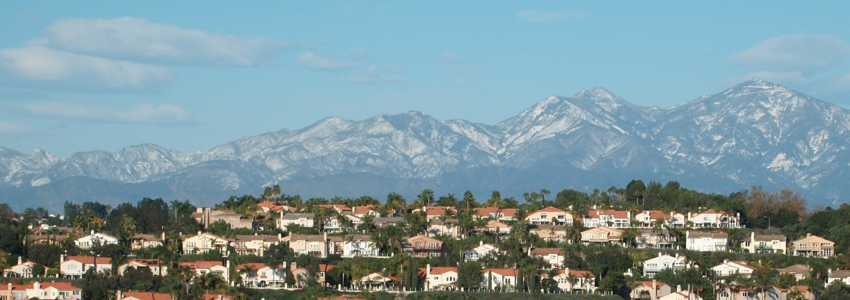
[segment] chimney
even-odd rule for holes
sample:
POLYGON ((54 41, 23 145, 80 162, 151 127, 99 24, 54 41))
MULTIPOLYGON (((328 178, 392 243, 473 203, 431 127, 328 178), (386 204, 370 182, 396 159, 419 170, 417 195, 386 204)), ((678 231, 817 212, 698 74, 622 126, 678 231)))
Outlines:
POLYGON ((20 256, 18 256, 17 263, 19 265, 23 264, 22 263, 22 257, 20 256))
POLYGON ((67 255, 63 254, 60 254, 60 267, 61 269, 61 265, 64 263, 65 259, 65 256, 67 255))
POLYGON ((221 294, 218 295, 218 300, 222 300, 222 298, 223 298, 221 294))
POLYGON ((657 281, 654 279, 653 278, 652 284, 652 288, 650 292, 651 299, 657 299, 657 281))
POLYGON ((196 210, 197 213, 201 213, 203 212, 203 208, 201 207, 197 207, 196 210))
POLYGON ((677 285, 677 292, 681 292, 681 285, 677 285))
POLYGON ((201 235, 202 232, 199 230, 197 231, 197 235, 201 235))
POLYGON ((426 283, 429 281, 431 277, 430 274, 430 264, 427 264, 426 267, 426 277, 425 282, 426 290, 429 290, 430 286, 430 285, 426 283))
POLYGON ((37 293, 38 292, 41 290, 40 287, 40 282, 36 281, 34 284, 34 291, 35 289, 37 293))
MULTIPOLYGON (((479 241, 479 246, 483 246, 483 240, 481 241, 479 241)), ((19 263, 20 265, 20 262, 19 263)))
POLYGON ((259 234, 256 232, 255 231, 254 236, 257 236, 259 234))
POLYGON ((661 257, 662 256, 662 252, 658 252, 658 257, 661 257))
POLYGON ((728 263, 728 259, 724 259, 724 264, 728 263))
POLYGON ((810 237, 811 235, 811 233, 807 233, 807 235, 805 236, 810 237))
POLYGON ((116 293, 116 300, 120 300, 123 299, 122 291, 120 290, 119 289, 116 293))
POLYGON ((93 230, 91 230, 90 233, 92 235, 94 235, 95 231, 93 230))

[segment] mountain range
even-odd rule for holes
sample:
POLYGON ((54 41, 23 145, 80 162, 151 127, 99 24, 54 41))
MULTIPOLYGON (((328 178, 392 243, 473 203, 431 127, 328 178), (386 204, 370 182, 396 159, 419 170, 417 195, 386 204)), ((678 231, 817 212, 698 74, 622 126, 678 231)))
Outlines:
POLYGON ((850 172, 850 111, 773 83, 753 79, 711 96, 705 96, 668 108, 637 106, 602 88, 593 88, 569 97, 551 96, 495 126, 459 120, 441 121, 420 112, 376 116, 359 122, 331 116, 303 129, 278 131, 239 139, 202 152, 184 153, 149 144, 127 147, 115 153, 101 151, 79 152, 63 159, 39 149, 26 153, 0 147, 0 199, 16 208, 41 206, 56 209, 67 200, 78 202, 95 200, 107 203, 135 202, 145 197, 189 200, 197 205, 217 204, 231 195, 259 194, 263 186, 279 184, 285 193, 311 197, 354 196, 369 195, 380 199, 392 191, 411 197, 428 187, 443 195, 471 190, 482 199, 495 189, 508 197, 545 188, 555 191, 567 188, 582 190, 624 185, 632 179, 681 182, 682 186, 706 192, 727 194, 756 185, 775 190, 788 187, 804 194, 811 203, 831 204, 843 201, 850 188, 843 180, 850 172))

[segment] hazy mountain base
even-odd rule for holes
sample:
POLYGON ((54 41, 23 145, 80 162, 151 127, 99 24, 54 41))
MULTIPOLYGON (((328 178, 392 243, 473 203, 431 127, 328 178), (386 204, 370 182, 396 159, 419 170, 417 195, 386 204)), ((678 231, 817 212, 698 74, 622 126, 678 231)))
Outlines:
MULTIPOLYGON (((594 189, 606 190, 612 185, 623 187, 632 179, 655 180, 663 183, 674 180, 687 187, 726 195, 747 188, 718 178, 708 183, 700 174, 686 176, 667 173, 657 173, 649 178, 644 174, 619 170, 583 170, 567 165, 559 165, 553 162, 540 162, 539 166, 524 170, 506 167, 481 167, 443 175, 435 178, 417 179, 387 178, 368 173, 342 174, 306 179, 290 180, 278 182, 285 194, 300 194, 305 200, 314 197, 358 197, 366 195, 383 200, 390 192, 397 192, 411 200, 424 189, 432 189, 440 196, 450 193, 461 195, 469 189, 480 199, 488 197, 493 190, 498 190, 505 197, 514 197, 522 202, 522 193, 534 191, 528 190, 529 186, 549 189, 556 192, 566 188, 590 192, 594 189), (727 190, 715 190, 717 186, 726 186, 727 190)), ((224 200, 233 195, 257 194, 262 182, 243 182, 237 190, 209 189, 201 174, 185 173, 157 181, 138 183, 119 183, 83 177, 72 177, 36 187, 0 188, 0 202, 8 202, 17 211, 29 207, 44 207, 52 211, 58 211, 66 200, 78 203, 86 201, 97 201, 115 206, 125 202, 135 203, 143 198, 162 198, 166 200, 188 200, 196 206, 211 206, 224 200)), ((766 186, 764 188, 778 190, 782 186, 766 186)))

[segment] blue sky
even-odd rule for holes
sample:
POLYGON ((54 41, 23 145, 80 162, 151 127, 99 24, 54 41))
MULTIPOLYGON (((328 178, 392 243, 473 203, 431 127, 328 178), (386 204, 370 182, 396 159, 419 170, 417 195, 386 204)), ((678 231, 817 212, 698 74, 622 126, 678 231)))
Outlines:
POLYGON ((850 103, 850 29, 846 20, 850 1, 824 1, 805 3, 798 1, 630 2, 596 1, 576 2, 412 1, 364 2, 334 1, 252 2, 245 4, 209 1, 152 2, 12 1, 0 13, 0 146, 26 152, 38 147, 61 156, 88 150, 115 151, 129 145, 152 143, 180 151, 204 150, 238 138, 286 128, 299 129, 331 115, 359 121, 381 113, 393 114, 417 109, 441 120, 460 118, 491 125, 514 115, 550 95, 571 95, 599 85, 636 104, 666 107, 709 94, 753 78, 777 82, 846 108, 850 103))

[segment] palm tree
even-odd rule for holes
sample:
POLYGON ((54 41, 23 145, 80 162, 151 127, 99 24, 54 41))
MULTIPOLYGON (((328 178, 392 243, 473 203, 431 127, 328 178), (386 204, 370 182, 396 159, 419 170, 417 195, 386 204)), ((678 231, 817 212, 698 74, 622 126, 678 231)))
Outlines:
POLYGON ((567 272, 566 276, 568 281, 568 291, 572 292, 574 288, 574 286, 573 286, 576 279, 576 276, 570 272, 567 272))
POLYGON ((245 275, 248 280, 249 278, 249 282, 253 282, 253 280, 256 276, 257 271, 253 265, 249 264, 244 264, 246 265, 243 265, 241 270, 239 270, 239 274, 241 275, 245 275))
POLYGON ((540 194, 542 197, 543 206, 545 207, 546 197, 548 195, 551 193, 549 190, 545 189, 541 189, 540 194))

